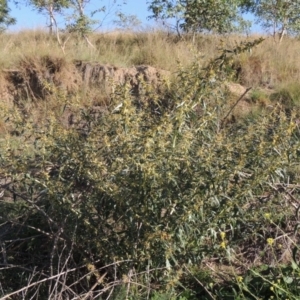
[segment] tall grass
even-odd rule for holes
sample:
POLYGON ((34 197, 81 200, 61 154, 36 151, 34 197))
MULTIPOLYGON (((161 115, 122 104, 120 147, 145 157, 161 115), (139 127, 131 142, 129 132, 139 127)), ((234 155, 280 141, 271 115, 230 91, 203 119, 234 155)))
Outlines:
MULTIPOLYGON (((181 40, 175 35, 157 30, 151 30, 143 32, 101 32, 91 34, 90 39, 95 48, 91 48, 82 40, 75 36, 69 37, 62 33, 61 40, 68 40, 65 47, 65 56, 54 35, 50 36, 46 31, 38 30, 23 30, 16 33, 3 33, 0 37, 0 67, 5 68, 14 68, 23 57, 37 57, 47 55, 59 57, 65 57, 68 61, 79 60, 97 61, 106 64, 111 64, 122 67, 144 64, 150 65, 171 71, 176 71, 178 60, 184 66, 189 66, 195 50, 201 53, 200 63, 217 55, 220 47, 224 46, 229 48, 243 40, 251 41, 258 36, 247 37, 236 35, 232 35, 224 37, 207 35, 197 35, 194 44, 191 36, 184 36, 181 40)), ((300 43, 298 38, 287 37, 281 45, 275 43, 271 37, 266 37, 265 42, 248 53, 244 53, 235 59, 234 67, 240 72, 238 80, 243 84, 248 85, 262 86, 273 88, 280 83, 294 82, 300 80, 300 62, 298 58, 300 43)))

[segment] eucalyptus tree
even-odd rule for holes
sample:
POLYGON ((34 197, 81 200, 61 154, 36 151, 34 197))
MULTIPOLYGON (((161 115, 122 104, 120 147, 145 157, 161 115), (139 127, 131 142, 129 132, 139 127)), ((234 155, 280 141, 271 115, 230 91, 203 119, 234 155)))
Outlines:
MULTIPOLYGON (((91 18, 98 12, 105 12, 107 7, 103 6, 99 8, 90 13, 90 14, 86 12, 86 7, 90 4, 91 0, 17 0, 16 3, 24 2, 30 5, 40 13, 46 14, 49 21, 49 32, 51 35, 55 29, 57 40, 63 51, 67 42, 72 34, 75 33, 82 37, 86 40, 89 45, 93 47, 92 43, 88 40, 88 33, 92 31, 92 26, 98 22, 91 18), (65 40, 63 41, 61 39, 57 22, 57 16, 60 15, 60 19, 63 19, 65 24, 65 40)), ((100 5, 101 0, 97 0, 96 5, 100 5)), ((113 0, 114 4, 117 0, 113 0)))
POLYGON ((17 21, 9 15, 10 11, 9 7, 8 6, 7 0, 0 0, 0 31, 6 30, 7 26, 12 25, 17 21))
POLYGON ((62 14, 64 9, 68 8, 69 6, 69 0, 13 0, 13 3, 17 6, 22 7, 20 6, 25 5, 30 6, 39 13, 45 15, 48 20, 49 33, 52 34, 55 28, 57 28, 57 23, 56 19, 58 14, 62 14))
POLYGON ((120 6, 122 2, 122 4, 126 4, 126 0, 112 0, 108 1, 100 0, 67 0, 70 4, 71 13, 67 19, 68 22, 67 27, 68 32, 74 32, 78 34, 85 39, 89 46, 94 47, 88 38, 88 35, 93 29, 96 24, 102 24, 103 20, 113 11, 113 7, 120 6), (95 15, 102 12, 103 16, 102 20, 95 18, 95 15), (91 11, 87 11, 91 6, 92 3, 95 9, 91 11), (107 5, 102 5, 103 1, 107 5))
POLYGON ((255 14, 258 23, 259 23, 267 30, 271 30, 274 40, 278 36, 279 43, 281 42, 285 34, 290 33, 300 33, 300 0, 245 0, 245 9, 255 14))
POLYGON ((130 14, 125 14, 121 11, 116 13, 116 18, 113 22, 117 27, 118 28, 125 30, 133 30, 134 28, 138 28, 142 23, 138 18, 136 15, 130 14))
POLYGON ((72 32, 76 32, 83 36, 87 35, 91 30, 93 24, 97 22, 93 20, 92 20, 90 16, 89 17, 85 10, 86 6, 90 3, 90 0, 68 0, 72 9, 72 14, 69 16, 68 21, 67 29, 72 32))
POLYGON ((243 20, 240 11, 241 0, 154 0, 152 1, 148 1, 148 9, 152 14, 150 18, 160 19, 164 21, 169 20, 167 19, 175 20, 177 31, 194 32, 204 31, 220 33, 225 33, 235 31, 247 25, 247 22, 243 20))

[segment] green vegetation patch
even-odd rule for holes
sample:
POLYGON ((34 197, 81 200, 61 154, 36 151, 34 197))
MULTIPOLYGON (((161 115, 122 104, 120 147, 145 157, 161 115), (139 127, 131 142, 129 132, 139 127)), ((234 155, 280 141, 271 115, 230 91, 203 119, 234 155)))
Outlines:
MULTIPOLYGON (((263 111, 254 118, 245 118, 243 123, 230 123, 227 119, 232 107, 228 103, 224 83, 232 53, 245 50, 242 45, 234 51, 223 50, 218 57, 205 65, 200 65, 197 59, 188 69, 178 67, 177 78, 172 84, 165 79, 162 91, 157 91, 148 84, 141 82, 140 95, 133 95, 129 84, 117 86, 111 96, 111 103, 97 116, 86 108, 81 108, 81 114, 71 128, 66 128, 58 121, 54 112, 49 111, 43 122, 37 125, 32 117, 24 118, 17 108, 5 111, 1 116, 10 127, 18 129, 18 135, 8 134, 0 150, 1 220, 0 224, 2 265, 0 294, 2 298, 17 297, 52 299, 84 298, 99 299, 236 299, 257 299, 266 296, 296 298, 299 272, 298 261, 298 235, 299 185, 292 175, 299 165, 299 131, 293 110, 288 116, 278 105, 270 112, 263 111), (265 265, 272 267, 266 272, 265 265)), ((59 93, 55 95, 63 109, 79 102, 75 96, 74 102, 59 93)))

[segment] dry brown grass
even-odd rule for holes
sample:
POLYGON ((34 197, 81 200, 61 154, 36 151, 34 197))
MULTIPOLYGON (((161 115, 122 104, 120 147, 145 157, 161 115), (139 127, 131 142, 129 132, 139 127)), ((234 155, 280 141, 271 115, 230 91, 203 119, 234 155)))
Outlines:
POLYGON ((273 39, 267 37, 264 42, 255 49, 254 50, 251 55, 243 54, 238 58, 241 68, 240 80, 242 84, 258 86, 262 86, 274 89, 280 84, 285 84, 292 81, 298 81, 300 78, 300 68, 299 53, 300 41, 296 38, 286 38, 282 44, 275 43, 273 39))
MULTIPOLYGON (((171 71, 176 70, 178 60, 184 66, 188 65, 194 57, 195 50, 200 52, 203 57, 203 62, 209 58, 217 55, 220 47, 231 48, 241 41, 248 41, 257 38, 258 36, 245 37, 236 35, 226 37, 203 35, 197 37, 194 46, 191 37, 187 36, 180 40, 175 35, 171 35, 161 31, 136 32, 119 32, 95 33, 90 36, 91 42, 95 45, 95 49, 89 48, 85 42, 75 37, 71 37, 66 44, 64 55, 54 36, 49 36, 47 32, 40 30, 24 30, 16 33, 5 33, 0 36, 0 42, 2 46, 0 50, 0 67, 9 68, 17 66, 19 61, 29 57, 35 58, 47 55, 58 57, 64 57, 68 61, 76 60, 95 61, 105 64, 107 63, 121 67, 145 64, 171 71)), ((300 41, 295 38, 286 38, 281 45, 276 44, 271 37, 267 39, 250 54, 246 53, 236 58, 236 66, 240 67, 239 81, 245 85, 264 86, 274 87, 280 83, 300 80, 300 62, 298 58, 300 45, 300 41)), ((63 34, 62 39, 67 38, 63 34)))
MULTIPOLYGON (((32 70, 39 74, 47 73, 47 63, 45 66, 45 57, 62 65, 61 69, 57 74, 56 81, 63 82, 65 88, 73 90, 81 105, 94 104, 98 105, 107 101, 107 95, 97 90, 90 90, 88 95, 80 89, 78 82, 82 81, 79 74, 75 74, 74 61, 89 61, 121 67, 131 67, 135 65, 149 65, 161 69, 175 72, 178 66, 178 61, 184 67, 188 67, 197 55, 200 64, 205 64, 209 59, 218 55, 220 48, 232 49, 242 41, 252 41, 260 36, 255 35, 248 37, 237 35, 224 37, 208 35, 201 35, 197 36, 194 44, 191 36, 185 36, 180 40, 176 35, 172 35, 165 32, 156 30, 141 32, 119 32, 95 33, 90 35, 90 40, 96 48, 89 48, 85 41, 79 39, 75 36, 70 37, 63 52, 55 37, 42 30, 25 30, 15 33, 5 33, 0 35, 0 42, 2 46, 0 50, 0 90, 13 94, 13 83, 10 90, 1 87, 7 86, 7 79, 5 75, 7 70, 23 70, 28 75, 32 70)), ((299 82, 300 78, 300 63, 298 56, 300 45, 300 39, 287 37, 281 45, 275 43, 273 39, 266 37, 265 41, 250 52, 238 55, 233 63, 232 68, 237 72, 236 81, 246 87, 253 87, 252 91, 253 95, 248 94, 248 100, 235 108, 236 115, 243 115, 250 110, 270 106, 270 96, 273 92, 282 95, 281 90, 293 86, 293 102, 299 102, 300 88, 299 82)), ((34 109, 33 104, 26 103, 27 110, 38 112, 42 107, 34 109)), ((49 101, 47 110, 53 110, 57 104, 57 99, 54 99, 53 106, 49 101)), ((61 34, 62 41, 69 37, 61 34)), ((239 95, 233 95, 233 103, 239 95)), ((1 91, 1 98, 7 98, 1 91)))
MULTIPOLYGON (((122 67, 128 67, 134 65, 146 64, 169 70, 175 69, 178 60, 187 65, 191 59, 191 52, 187 42, 185 41, 174 42, 174 37, 159 31, 137 33, 123 32, 97 33, 90 36, 91 42, 95 45, 95 49, 89 48, 85 42, 73 36, 67 41, 65 49, 65 56, 54 35, 49 37, 48 33, 41 30, 26 30, 15 33, 5 33, 0 36, 0 42, 2 46, 0 50, 0 66, 3 68, 14 67, 19 61, 25 57, 32 57, 34 58, 47 55, 58 57, 64 57, 69 61, 75 60, 96 61, 105 64, 107 63, 122 67)), ((64 41, 67 37, 62 34, 61 37, 64 41)))
MULTIPOLYGON (((223 47, 231 48, 241 41, 248 41, 257 38, 258 36, 245 37, 236 35, 232 35, 224 38, 217 36, 199 35, 193 45, 191 37, 187 36, 180 40, 175 35, 171 35, 161 31, 93 33, 90 37, 91 42, 95 45, 95 49, 89 48, 85 42, 75 37, 71 37, 66 44, 64 55, 56 40, 56 36, 49 36, 47 32, 40 30, 26 30, 15 33, 5 33, 0 36, 0 68, 11 68, 17 66, 19 61, 29 57, 34 58, 48 55, 56 57, 65 57, 66 61, 78 60, 95 61, 105 64, 110 64, 122 67, 145 64, 171 71, 176 70, 178 60, 184 66, 188 65, 194 57, 195 50, 199 51, 203 57, 203 61, 218 54, 218 48, 223 47)), ((250 53, 243 54, 236 58, 236 66, 240 66, 240 81, 246 85, 263 85, 273 87, 280 83, 298 80, 300 76, 300 63, 298 56, 300 41, 295 38, 286 38, 281 45, 274 43, 273 39, 266 37, 265 41, 250 53)), ((62 34, 62 40, 68 38, 62 34)))

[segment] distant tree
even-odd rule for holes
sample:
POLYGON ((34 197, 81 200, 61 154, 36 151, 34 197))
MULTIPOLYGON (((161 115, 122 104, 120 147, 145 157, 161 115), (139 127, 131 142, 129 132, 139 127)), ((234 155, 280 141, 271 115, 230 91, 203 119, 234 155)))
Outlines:
MULTIPOLYGON (((85 7, 91 0, 16 0, 17 3, 24 1, 30 5, 31 5, 40 13, 46 14, 49 19, 49 33, 52 34, 55 28, 57 40, 63 51, 63 53, 66 44, 70 37, 70 35, 68 35, 65 41, 62 41, 60 37, 58 25, 56 19, 57 14, 62 14, 66 22, 66 32, 71 33, 78 33, 82 37, 84 37, 87 42, 90 46, 93 46, 88 38, 88 34, 91 30, 92 24, 97 22, 93 20, 85 13, 85 7)), ((105 9, 103 8, 92 13, 105 9)))
POLYGON ((70 4, 70 0, 30 0, 30 4, 40 13, 45 13, 49 19, 49 33, 52 34, 54 28, 58 29, 55 14, 57 13, 61 13, 63 9, 68 8, 70 4))
MULTIPOLYGON (((149 18, 152 18, 157 20, 161 20, 163 21, 163 25, 166 25, 167 20, 168 20, 172 19, 175 24, 175 28, 179 36, 180 34, 180 29, 183 22, 184 16, 184 8, 182 5, 181 1, 175 0, 151 0, 153 1, 148 1, 147 4, 149 4, 148 9, 152 14, 149 18)), ((168 24, 167 26, 172 28, 172 26, 168 24)))
POLYGON ((136 15, 134 15, 128 14, 128 15, 121 12, 117 12, 116 15, 117 19, 116 19, 113 21, 115 25, 119 28, 126 30, 130 30, 131 29, 136 28, 141 25, 141 22, 136 15))
POLYGON ((177 31, 182 30, 186 32, 195 32, 208 31, 220 33, 225 33, 237 30, 239 28, 246 25, 246 23, 242 18, 239 9, 242 0, 154 0, 152 1, 148 1, 148 9, 153 14, 149 17, 152 18, 164 20, 171 19, 175 20, 177 31))
POLYGON ((245 0, 244 3, 245 10, 249 11, 255 14, 259 23, 267 30, 271 30, 274 40, 278 35, 278 38, 280 44, 283 38, 286 33, 300 33, 300 0, 245 0))
POLYGON ((69 23, 67 26, 68 30, 72 32, 76 32, 81 34, 82 36, 86 35, 91 31, 91 27, 93 23, 96 23, 85 13, 85 9, 86 5, 91 1, 89 0, 69 0, 70 4, 70 8, 71 7, 73 12, 69 19, 69 23))
POLYGON ((237 30, 242 20, 241 16, 239 13, 239 1, 235 0, 186 0, 185 3, 184 22, 182 26, 185 31, 213 31, 219 33, 225 33, 237 30))
POLYGON ((15 24, 16 20, 9 15, 10 10, 8 6, 7 0, 0 0, 0 30, 2 31, 6 29, 7 27, 7 26, 15 24))
MULTIPOLYGON (((95 24, 99 23, 99 20, 93 19, 94 15, 100 12, 105 13, 104 19, 111 11, 112 7, 117 4, 118 0, 112 0, 109 2, 109 6, 100 6, 92 12, 87 13, 86 9, 91 0, 13 0, 16 4, 25 3, 31 5, 40 13, 46 14, 49 19, 49 31, 51 35, 55 29, 58 42, 64 52, 65 46, 70 37, 74 33, 85 39, 89 46, 94 47, 88 37, 89 33, 92 31, 95 24), (56 19, 57 14, 61 14, 65 21, 65 28, 66 38, 63 42, 60 37, 58 25, 56 19)), ((95 0, 94 4, 98 4, 104 0, 95 0)), ((124 0, 121 3, 126 4, 124 0)), ((1 2, 6 0, 0 0, 1 2)))
POLYGON ((63 52, 64 54, 65 52, 64 50, 67 40, 63 42, 61 39, 60 34, 59 28, 57 23, 57 19, 56 19, 58 14, 63 14, 64 9, 69 8, 70 4, 70 0, 16 0, 15 3, 16 5, 23 4, 29 5, 33 7, 33 9, 38 11, 38 13, 45 14, 49 22, 49 32, 52 36, 55 30, 57 41, 63 52))
MULTIPOLYGON (((90 15, 86 13, 86 7, 90 2, 90 0, 68 0, 70 3, 70 7, 72 12, 67 18, 67 24, 66 28, 69 33, 75 33, 86 40, 87 44, 94 49, 94 45, 90 41, 88 37, 89 34, 92 30, 93 26, 99 22, 92 17, 99 12, 105 12, 107 7, 103 6, 99 8, 90 13, 90 15)), ((102 0, 98 1, 98 3, 102 0)), ((116 0, 113 1, 116 2, 116 0)))
MULTIPOLYGON (((122 5, 119 3, 126 4, 126 0, 112 0, 108 1, 108 5, 106 7, 105 5, 101 6, 99 4, 104 0, 96 0, 94 3, 100 6, 93 11, 88 13, 87 14, 86 9, 91 0, 68 0, 70 3, 70 7, 73 13, 69 16, 69 22, 67 25, 67 29, 69 32, 73 32, 77 33, 86 40, 89 46, 94 47, 88 38, 88 34, 93 30, 94 25, 98 24, 102 24, 103 20, 110 14, 112 13, 113 7, 119 7, 122 5), (103 17, 102 21, 97 20, 94 16, 98 13, 104 13, 104 17, 103 17)), ((126 17, 122 13, 119 17, 126 17)), ((129 20, 133 16, 128 16, 129 20)))

